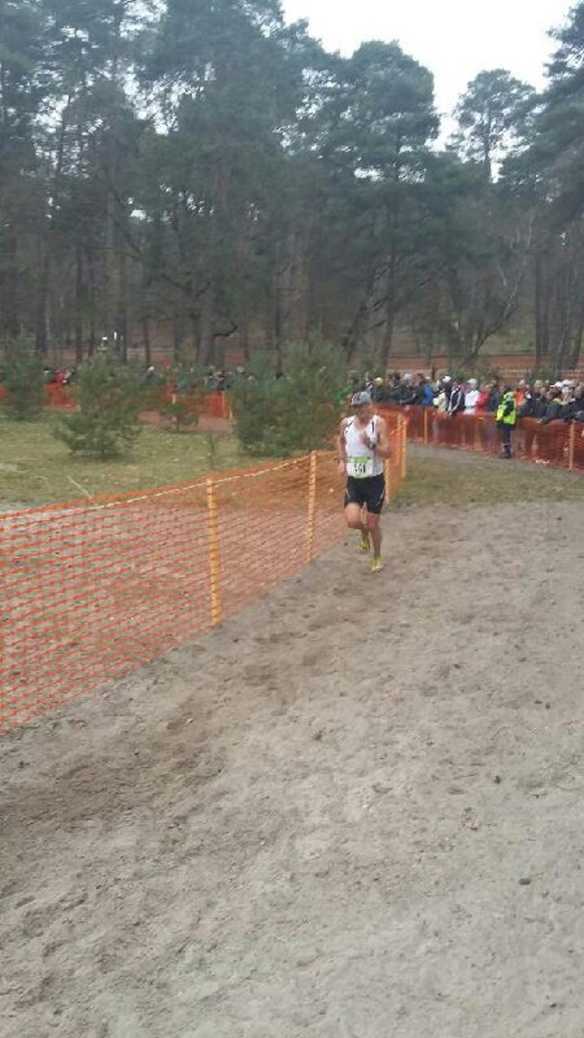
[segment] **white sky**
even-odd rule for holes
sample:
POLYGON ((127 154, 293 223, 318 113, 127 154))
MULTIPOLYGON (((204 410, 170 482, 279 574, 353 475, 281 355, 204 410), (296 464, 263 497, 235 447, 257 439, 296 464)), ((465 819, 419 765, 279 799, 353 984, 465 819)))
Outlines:
POLYGON ((477 73, 485 69, 505 68, 518 78, 540 88, 543 84, 543 69, 555 45, 546 32, 563 22, 575 0, 396 0, 292 0, 282 0, 288 22, 308 17, 312 35, 320 39, 328 50, 350 54, 365 40, 398 40, 403 49, 434 73, 438 110, 443 114, 450 114, 459 96, 477 73))

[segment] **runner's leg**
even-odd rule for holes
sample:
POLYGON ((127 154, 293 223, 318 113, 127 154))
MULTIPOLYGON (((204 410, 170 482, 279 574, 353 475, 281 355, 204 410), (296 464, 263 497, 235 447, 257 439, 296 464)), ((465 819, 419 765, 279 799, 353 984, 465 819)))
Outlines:
POLYGON ((369 537, 369 527, 363 520, 363 512, 361 506, 354 503, 349 503, 345 509, 345 513, 347 524, 350 529, 359 530, 361 533, 364 539, 369 537))
POLYGON ((382 540, 382 529, 380 523, 380 515, 368 513, 368 526, 374 550, 374 556, 377 560, 381 556, 382 540))

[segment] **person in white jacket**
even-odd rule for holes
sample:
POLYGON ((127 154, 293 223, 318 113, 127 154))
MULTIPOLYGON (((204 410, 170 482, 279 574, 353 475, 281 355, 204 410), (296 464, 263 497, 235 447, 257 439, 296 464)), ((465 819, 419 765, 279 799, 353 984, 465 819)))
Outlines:
POLYGON ((479 397, 479 382, 475 379, 470 379, 467 384, 467 390, 465 394, 465 414, 470 415, 475 415, 479 397))

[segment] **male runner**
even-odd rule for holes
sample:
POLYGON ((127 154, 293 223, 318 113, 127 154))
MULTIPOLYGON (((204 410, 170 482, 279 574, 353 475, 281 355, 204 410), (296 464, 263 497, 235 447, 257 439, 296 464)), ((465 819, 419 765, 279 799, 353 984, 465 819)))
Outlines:
POLYGON ((382 535, 380 520, 385 498, 384 460, 390 457, 391 452, 386 421, 373 411, 371 396, 368 392, 359 392, 352 398, 353 416, 343 420, 338 441, 339 469, 347 478, 347 488, 345 500, 345 511, 348 527, 361 532, 361 551, 370 553, 370 540, 373 545, 372 573, 380 572, 384 566, 381 555, 382 535))

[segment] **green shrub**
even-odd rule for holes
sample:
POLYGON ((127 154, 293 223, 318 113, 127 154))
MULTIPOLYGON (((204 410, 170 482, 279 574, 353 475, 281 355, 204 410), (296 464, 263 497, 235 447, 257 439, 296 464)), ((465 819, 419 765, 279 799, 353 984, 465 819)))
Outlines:
POLYGON ((256 358, 251 367, 251 377, 235 384, 232 394, 232 403, 238 436, 243 447, 254 454, 268 456, 288 456, 297 452, 305 452, 327 446, 335 432, 343 409, 346 374, 341 355, 330 346, 302 344, 290 346, 284 353, 284 376, 278 379, 271 363, 256 358))
POLYGON ((191 396, 186 396, 175 395, 172 400, 164 402, 159 405, 159 412, 162 418, 167 420, 175 431, 178 432, 187 427, 191 427, 198 424, 199 417, 197 411, 197 400, 191 396))
POLYGON ((20 340, 9 344, 5 348, 4 375, 4 386, 7 392, 6 407, 9 416, 20 421, 31 420, 39 416, 43 407, 44 391, 44 377, 42 361, 27 341, 20 340))
POLYGON ((62 419, 55 433, 58 438, 67 444, 72 453, 97 457, 102 459, 116 457, 128 451, 139 436, 141 429, 138 418, 143 402, 143 390, 132 370, 116 364, 108 358, 101 357, 81 369, 76 395, 79 406, 79 411, 62 419))

